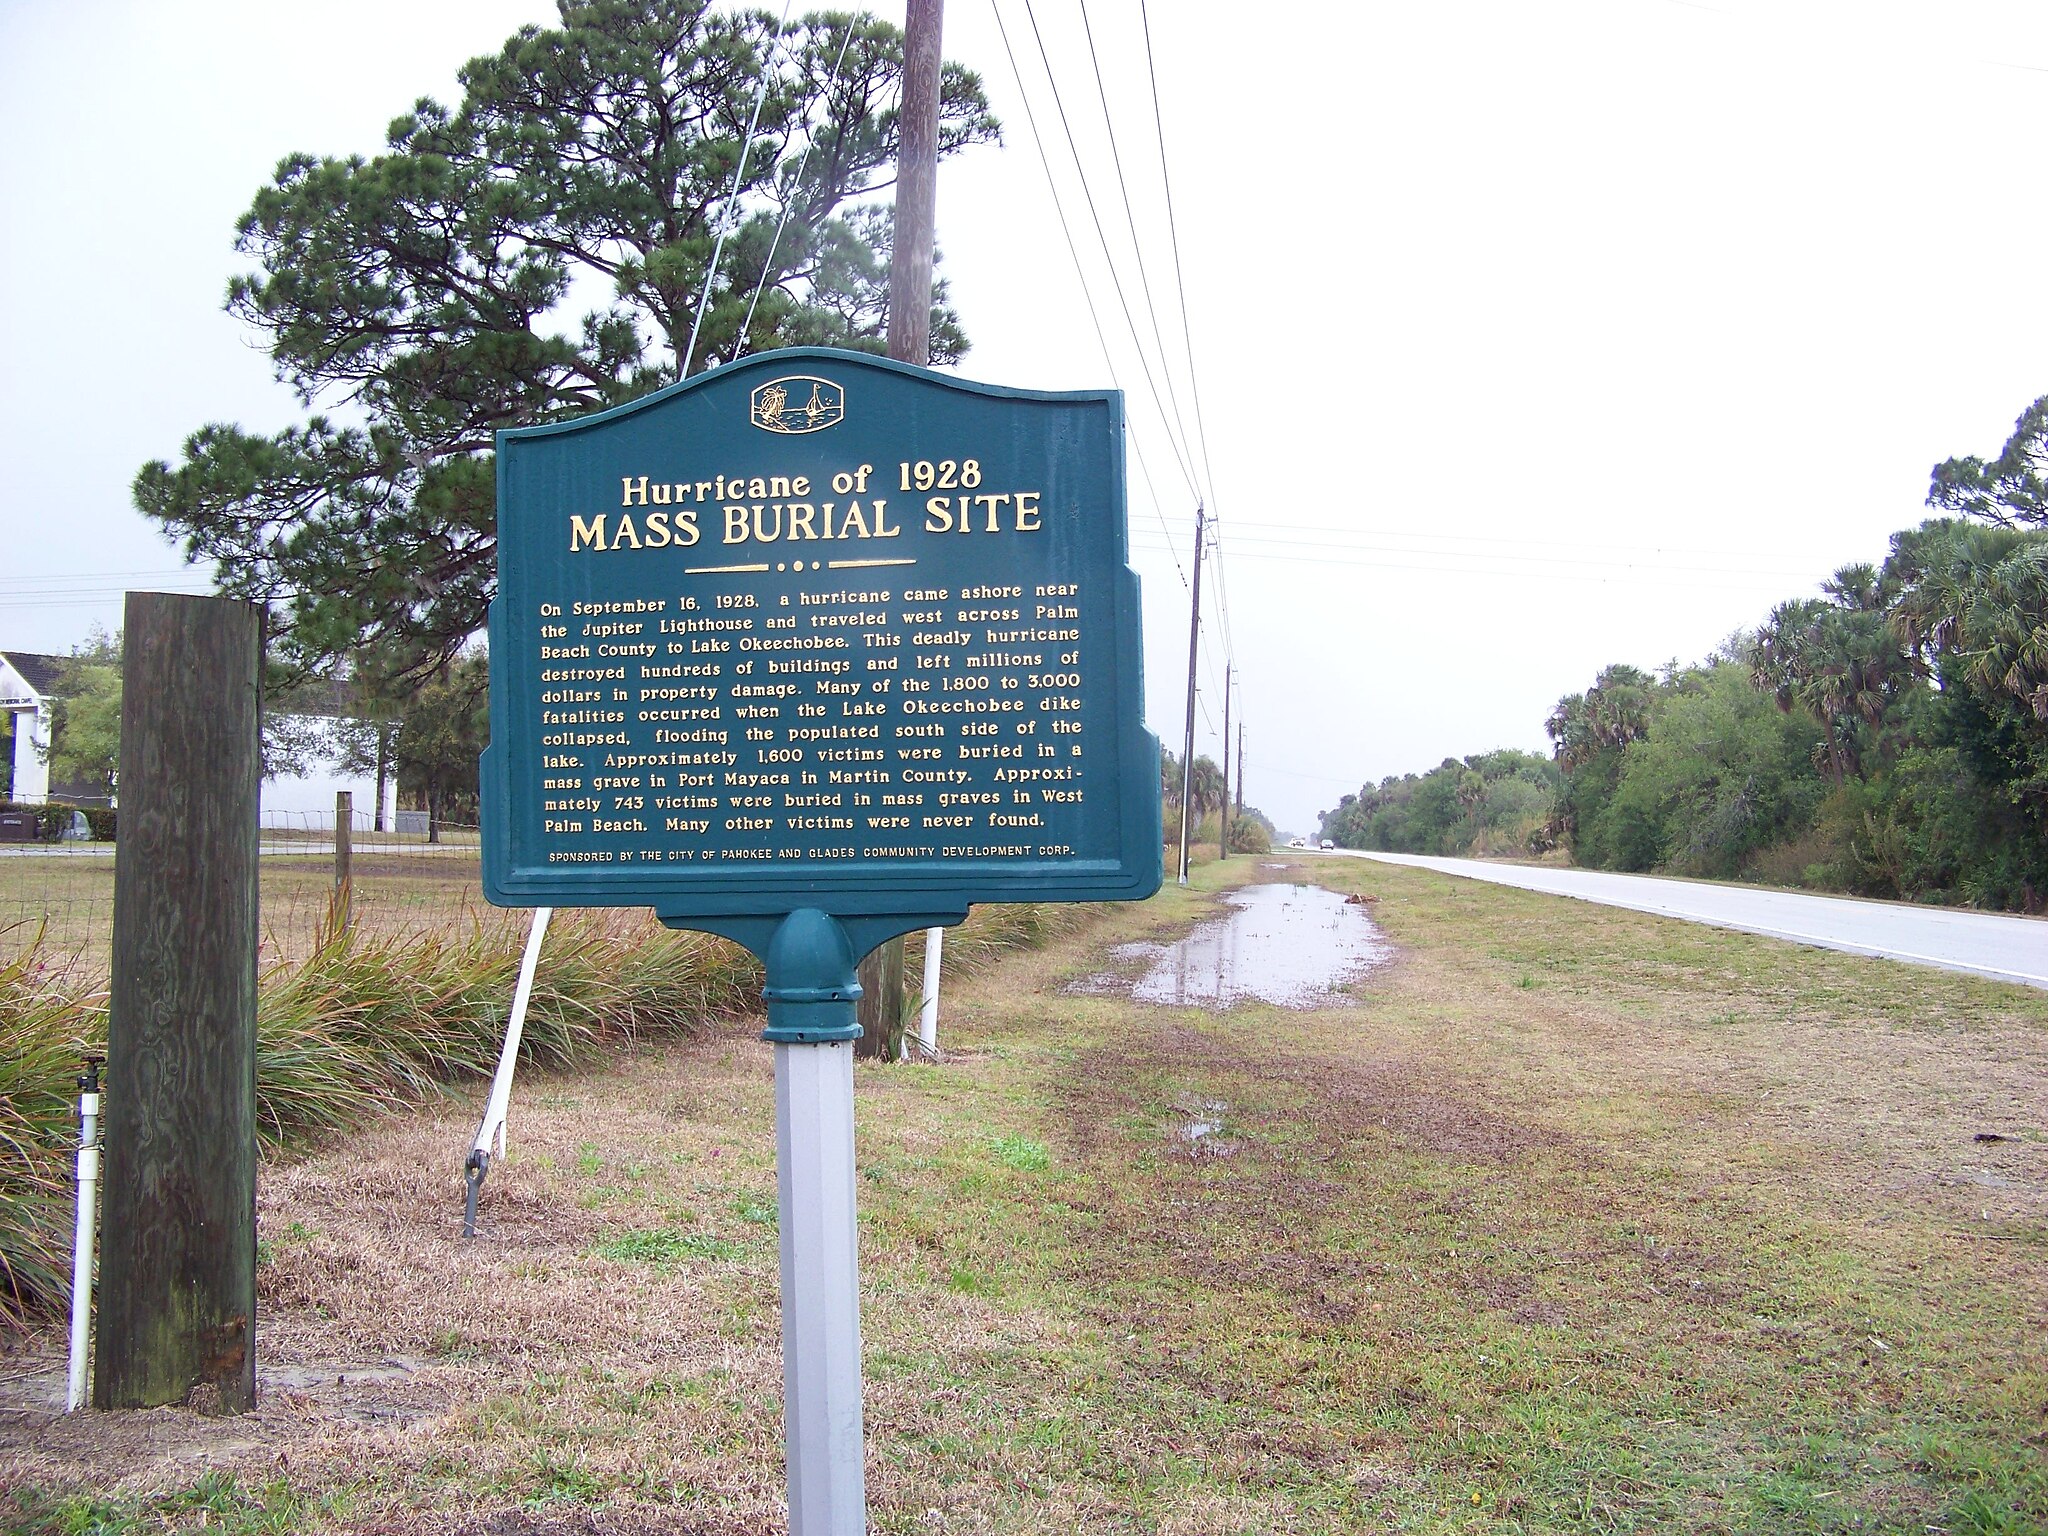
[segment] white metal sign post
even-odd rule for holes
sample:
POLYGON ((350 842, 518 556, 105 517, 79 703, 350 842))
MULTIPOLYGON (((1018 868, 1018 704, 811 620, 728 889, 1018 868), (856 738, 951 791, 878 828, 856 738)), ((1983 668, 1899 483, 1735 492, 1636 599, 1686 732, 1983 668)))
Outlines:
POLYGON ((919 1029, 919 1043, 926 1060, 935 1059, 937 1055, 937 1026, 944 929, 940 927, 927 928, 921 994, 921 1007, 919 1029))
POLYGON ((861 1536, 866 1531, 853 1120, 853 1042, 775 1045, 775 1065, 787 1482, 791 1536, 861 1536))

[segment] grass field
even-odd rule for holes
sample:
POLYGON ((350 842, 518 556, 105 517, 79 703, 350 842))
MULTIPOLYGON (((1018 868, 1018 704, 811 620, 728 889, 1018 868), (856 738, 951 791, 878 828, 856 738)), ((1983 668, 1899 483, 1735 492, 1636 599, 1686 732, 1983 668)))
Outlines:
MULTIPOLYGON (((0 961, 17 954, 43 932, 45 954, 67 959, 81 971, 104 976, 110 965, 115 858, 105 853, 0 857, 0 961)), ((431 849, 422 844, 399 853, 357 855, 352 866, 355 917, 366 934, 381 936, 410 933, 456 921, 522 921, 484 905, 480 894, 478 857, 474 845, 431 849)), ((331 832, 318 853, 267 855, 260 860, 262 964, 303 957, 312 947, 334 891, 331 832)))
MULTIPOLYGON (((1069 988, 1117 942, 1183 933, 1225 880, 1279 876, 1243 858, 952 988, 938 1066, 863 1067, 858 1084, 871 1528, 880 1533, 1757 1532, 2041 1532, 2048 1512, 2048 996, 1359 861, 1313 860, 1315 877, 1367 893, 1399 956, 1337 1009, 1200 1013, 1069 988)), ((491 1175, 478 1242, 457 1236, 469 1107, 383 1119, 348 1144, 267 1169, 261 1199, 261 1411, 225 1424, 170 1410, 68 1421, 0 1414, 0 1508, 24 1531, 770 1532, 782 1528, 771 1057, 747 1027, 635 1056, 611 1073, 529 1080, 515 1097, 510 1159, 491 1175)))

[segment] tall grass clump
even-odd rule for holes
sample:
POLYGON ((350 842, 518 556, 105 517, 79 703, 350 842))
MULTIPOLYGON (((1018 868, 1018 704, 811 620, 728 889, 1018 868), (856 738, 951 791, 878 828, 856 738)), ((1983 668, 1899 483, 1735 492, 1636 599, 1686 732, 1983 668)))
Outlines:
MULTIPOLYGON (((325 931, 306 958, 276 964, 260 979, 257 1039, 258 1136, 272 1150, 348 1132, 372 1116, 433 1101, 452 1083, 491 1075, 497 1064, 521 957, 522 929, 517 923, 479 920, 398 936, 325 931)), ((82 1052, 105 1050, 105 993, 51 960, 39 938, 0 968, 0 1326, 17 1326, 68 1297, 76 1077, 82 1052)), ((523 1033, 522 1061, 557 1069, 587 1067, 637 1041, 684 1036, 711 1020, 742 1015, 759 1006, 759 964, 738 947, 707 936, 659 929, 637 910, 557 916, 546 941, 523 1033)), ((965 972, 981 969, 1006 952, 1036 946, 1085 922, 1092 908, 995 906, 979 908, 946 944, 946 964, 965 972)))
MULTIPOLYGON (((1038 948, 1086 925, 1103 911, 1101 904, 1032 904, 1024 905, 986 905, 973 908, 965 922, 946 932, 941 961, 945 973, 966 976, 980 973, 1010 953, 1038 948)), ((922 945, 912 944, 913 952, 921 953, 922 945)))
MULTIPOLYGON (((449 1082, 491 1074, 499 1056, 520 960, 519 935, 508 924, 482 924, 403 937, 353 938, 344 933, 328 935, 304 961, 277 967, 266 976, 260 1001, 257 1072, 259 1131, 272 1144, 347 1130, 371 1114, 429 1101, 449 1082)), ((674 933, 648 925, 638 914, 605 913, 556 919, 544 947, 522 1039, 522 1061, 559 1068, 584 1066, 638 1038, 682 1036, 711 1019, 739 1014, 759 995, 759 966, 742 951, 702 935, 674 933)))
POLYGON ((0 965, 0 1325, 18 1320, 29 1307, 67 1297, 72 1217, 71 1149, 75 1144, 75 1079, 89 1042, 104 1038, 104 995, 67 974, 63 967, 45 963, 39 935, 18 956, 0 965))
MULTIPOLYGON (((257 1037, 258 1133, 269 1149, 348 1131, 375 1114, 431 1101, 451 1083, 491 1074, 499 1055, 522 950, 518 925, 478 922, 467 927, 369 939, 328 932, 305 959, 276 965, 260 981, 257 1037)), ((0 1325, 17 1326, 68 1299, 75 1113, 74 1082, 83 1052, 105 1050, 105 992, 77 981, 35 941, 0 968, 0 1325)), ((582 1067, 638 1039, 673 1037, 750 1008, 760 993, 759 966, 741 950, 711 938, 652 927, 639 914, 604 913, 556 919, 545 945, 523 1035, 522 1060, 552 1067, 582 1067)))

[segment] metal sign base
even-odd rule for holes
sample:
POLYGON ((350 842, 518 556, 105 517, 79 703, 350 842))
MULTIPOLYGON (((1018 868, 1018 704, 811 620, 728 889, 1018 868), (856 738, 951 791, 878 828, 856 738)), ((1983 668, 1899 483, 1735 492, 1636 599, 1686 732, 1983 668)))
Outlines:
POLYGON ((853 1130, 853 1041, 775 1045, 775 1067, 787 1483, 791 1536, 859 1536, 866 1531, 853 1130))
POLYGON ((862 1035, 854 1007, 861 994, 855 971, 861 954, 900 932, 960 922, 965 910, 839 917, 813 907, 782 914, 722 919, 661 913, 669 925, 717 932, 742 944, 762 959, 766 970, 767 1040, 774 1044, 787 1481, 791 1536, 864 1536, 866 1526, 853 1120, 853 1043, 862 1035))

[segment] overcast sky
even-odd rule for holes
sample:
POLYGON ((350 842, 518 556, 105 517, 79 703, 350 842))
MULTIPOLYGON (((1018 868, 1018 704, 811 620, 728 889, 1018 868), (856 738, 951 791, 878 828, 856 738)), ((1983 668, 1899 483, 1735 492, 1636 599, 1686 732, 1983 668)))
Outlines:
MULTIPOLYGON (((1980 0, 1486 0, 1264 7, 1152 0, 1151 17, 1196 373, 1188 377, 1136 0, 1095 0, 1089 11, 1170 367, 1139 365, 1121 303, 1153 342, 1075 0, 1033 0, 1126 294, 1110 284, 1020 0, 1001 0, 1112 353, 1105 361, 988 0, 952 0, 945 51, 983 73, 1007 140, 942 169, 937 216, 945 271, 974 346, 964 376, 1038 388, 1122 385, 1148 476, 1132 473, 1131 532, 1146 597, 1149 722, 1177 749, 1184 714, 1188 564, 1196 486, 1213 490, 1227 610, 1209 603, 1197 749, 1215 753, 1224 655, 1236 656, 1252 800, 1294 831, 1359 783, 1504 744, 1542 750, 1548 709, 1610 661, 1692 660, 1848 560, 1881 560, 1889 533, 1920 519, 1929 466, 1952 453, 1992 454, 2048 379, 2038 147, 2048 104, 2048 6, 1980 0)), ((128 501, 133 472, 209 420, 275 430, 298 416, 254 340, 220 310, 235 220, 285 152, 374 153, 388 121, 422 93, 453 100, 456 66, 552 8, 513 0, 328 5, 0 0, 0 335, 0 645, 61 653, 118 615, 122 587, 204 588, 128 501)))

